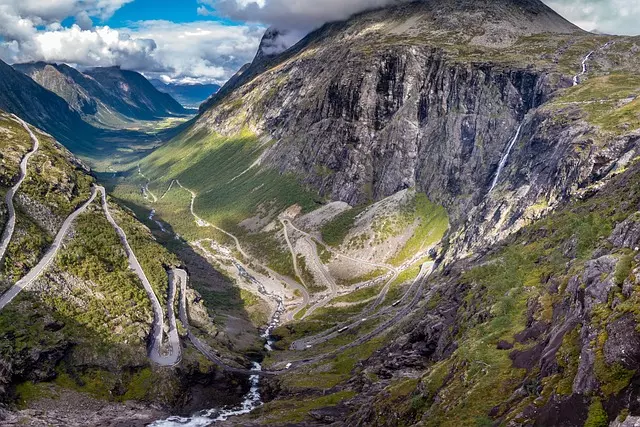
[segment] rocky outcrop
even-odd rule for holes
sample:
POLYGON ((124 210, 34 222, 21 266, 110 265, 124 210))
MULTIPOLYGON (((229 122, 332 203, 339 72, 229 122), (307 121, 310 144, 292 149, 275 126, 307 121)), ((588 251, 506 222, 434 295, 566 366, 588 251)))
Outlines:
POLYGON ((603 423, 613 422, 617 425, 635 425, 640 409, 637 404, 640 351, 638 274, 640 255, 626 246, 640 239, 640 231, 634 228, 640 201, 637 185, 640 175, 640 167, 635 165, 585 201, 574 203, 552 215, 549 222, 536 223, 501 245, 488 248, 486 254, 453 262, 425 284, 438 298, 425 301, 394 339, 364 363, 350 383, 360 394, 346 404, 353 409, 344 425, 414 425, 422 420, 437 424, 437 420, 463 419, 459 413, 465 408, 485 405, 486 412, 482 418, 498 425, 582 425, 597 412, 603 423), (588 212, 596 212, 614 205, 617 210, 616 219, 608 218, 588 226, 598 237, 589 237, 579 231, 588 220, 588 212), (389 391, 391 386, 416 377, 420 378, 415 389, 402 400, 394 401, 389 391), (521 305, 514 317, 502 315, 500 299, 521 305), (495 384, 501 391, 476 394, 478 389, 492 383, 492 378, 500 378, 495 384), (576 241, 574 252, 569 254, 557 242, 576 241), (521 325, 516 329, 498 325, 507 318, 521 325), (505 278, 510 278, 505 284, 507 290, 493 290, 505 278), (498 369, 503 356, 508 356, 508 365, 498 369), (521 277, 518 272, 518 263, 527 263, 521 277), (516 296, 522 289, 527 289, 520 304, 516 296), (523 255, 518 261, 509 259, 515 252, 523 255), (495 407, 486 406, 490 400, 497 403, 495 407), (379 378, 378 382, 368 381, 371 376, 379 378), (403 405, 409 399, 413 405, 403 405))

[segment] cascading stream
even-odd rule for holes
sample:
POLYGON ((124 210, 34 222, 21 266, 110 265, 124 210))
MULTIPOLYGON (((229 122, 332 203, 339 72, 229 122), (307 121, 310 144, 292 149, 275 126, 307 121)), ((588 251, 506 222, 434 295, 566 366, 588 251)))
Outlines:
POLYGON ((588 69, 587 68, 587 64, 592 55, 596 52, 594 51, 590 51, 585 57, 582 62, 582 69, 581 73, 573 77, 573 86, 577 86, 580 82, 580 77, 587 74, 588 69))
POLYGON ((491 186, 489 193, 493 191, 497 185, 500 177, 508 161, 510 154, 519 138, 523 124, 520 124, 517 130, 515 137, 510 142, 506 151, 501 160, 497 171, 491 186))
MULTIPOLYGON (((209 426, 213 423, 221 421, 225 421, 231 417, 248 414, 263 404, 260 391, 260 375, 251 375, 249 379, 250 387, 242 402, 238 407, 230 408, 204 410, 190 417, 182 417, 174 416, 165 420, 157 421, 151 424, 150 427, 202 427, 209 426)), ((270 297, 277 301, 277 308, 267 328, 261 336, 266 340, 265 347, 266 351, 272 351, 273 340, 271 334, 275 328, 279 325, 281 318, 285 311, 284 301, 281 296, 268 293, 264 287, 258 283, 260 292, 266 296, 270 297)), ((262 371, 262 365, 257 362, 252 362, 252 371, 262 371)), ((250 279, 257 282, 256 279, 250 276, 250 279)))

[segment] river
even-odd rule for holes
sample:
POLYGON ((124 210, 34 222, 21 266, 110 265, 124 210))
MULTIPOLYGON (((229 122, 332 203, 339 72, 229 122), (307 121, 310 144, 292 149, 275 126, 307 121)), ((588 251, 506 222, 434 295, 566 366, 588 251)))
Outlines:
MULTIPOLYGON (((250 389, 245 395, 241 404, 237 407, 217 408, 201 411, 189 417, 172 416, 164 420, 157 421, 151 424, 150 427, 202 427, 209 426, 220 421, 225 421, 231 417, 248 414, 263 404, 262 397, 260 391, 260 375, 253 375, 249 377, 250 389)), ((261 292, 271 297, 277 301, 277 308, 268 326, 262 335, 265 340, 265 349, 270 352, 274 342, 272 338, 272 332, 280 323, 281 317, 285 310, 284 303, 282 297, 277 295, 267 294, 265 289, 261 287, 261 292)), ((252 369, 255 371, 262 371, 262 365, 257 362, 252 362, 252 369)))

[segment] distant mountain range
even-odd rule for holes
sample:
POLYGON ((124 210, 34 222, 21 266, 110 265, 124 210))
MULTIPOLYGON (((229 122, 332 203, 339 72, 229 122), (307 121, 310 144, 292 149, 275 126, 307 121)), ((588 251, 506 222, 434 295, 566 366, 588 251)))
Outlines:
MULTIPOLYGON (((0 60, 0 109, 14 114, 31 123, 37 123, 40 128, 56 136, 61 142, 68 143, 73 140, 78 141, 95 134, 98 130, 84 121, 77 109, 72 107, 62 97, 38 84, 32 79, 16 70, 9 65, 0 60)), ((76 106, 86 110, 92 107, 83 100, 79 98, 74 101, 76 106)))
POLYGON ((168 94, 159 91, 142 75, 133 71, 123 70, 118 67, 94 68, 81 72, 65 64, 50 64, 42 62, 17 64, 12 67, 31 78, 37 83, 64 99, 74 111, 90 124, 100 127, 110 128, 121 127, 128 122, 139 120, 151 120, 164 117, 187 114, 187 110, 168 94))
POLYGON ((186 108, 197 108, 220 89, 220 86, 215 84, 175 84, 173 83, 167 84, 160 80, 156 79, 153 79, 149 81, 160 91, 169 94, 186 108))

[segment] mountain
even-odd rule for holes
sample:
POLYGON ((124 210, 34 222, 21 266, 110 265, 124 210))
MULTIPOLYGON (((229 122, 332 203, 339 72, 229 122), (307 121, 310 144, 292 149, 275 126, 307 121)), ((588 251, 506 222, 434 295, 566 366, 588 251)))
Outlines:
MULTIPOLYGON (((3 203, 0 209, 0 229, 5 229, 13 220, 14 226, 5 246, 6 231, 0 237, 0 377, 0 425, 114 425, 141 426, 178 411, 191 410, 188 402, 199 401, 211 405, 224 405, 234 401, 231 397, 238 389, 238 378, 202 361, 202 356, 189 350, 173 349, 175 360, 159 363, 153 352, 160 353, 153 336, 157 324, 171 323, 171 318, 158 318, 153 300, 165 305, 171 296, 167 271, 181 262, 160 245, 132 212, 119 206, 98 187, 88 168, 49 135, 0 110, 0 188, 17 187, 13 200, 14 212, 3 203), (134 256, 148 283, 148 288, 131 266, 134 256), (46 412, 29 408, 33 403, 50 407, 46 412)), ((214 325, 200 296, 191 289, 181 287, 186 303, 195 334, 200 327, 215 333, 214 325)), ((216 354, 230 353, 223 345, 216 354)))
MULTIPOLYGON (((640 424, 640 100, 640 38, 585 33, 536 0, 432 0, 394 3, 320 28, 283 52, 283 32, 268 30, 256 56, 200 108, 200 115, 173 130, 175 137, 165 143, 152 131, 148 135, 155 148, 139 162, 112 160, 119 172, 98 175, 112 191, 108 198, 82 164, 46 134, 0 112, 0 190, 10 196, 0 208, 0 292, 0 403, 0 425, 162 425, 413 426, 631 426, 640 424)), ((139 103, 147 85, 117 68, 83 73, 110 94, 139 103)), ((91 111, 91 96, 83 97, 77 77, 57 85, 76 109, 91 111)), ((125 132, 109 131, 112 153, 141 151, 140 139, 127 146, 125 132)), ((25 77, 0 93, 0 99, 22 99, 12 92, 31 87, 25 77)), ((65 101, 42 88, 31 102, 40 105, 42 96, 65 101)), ((46 69, 57 83, 72 70, 46 69)))
POLYGON ((186 108, 196 108, 219 90, 221 86, 214 84, 181 84, 171 83, 167 84, 160 80, 156 79, 153 79, 149 81, 161 92, 169 94, 186 108))
POLYGON ((0 109, 17 115, 27 121, 37 123, 44 130, 54 135, 60 140, 66 143, 92 137, 96 133, 96 129, 84 122, 78 112, 74 110, 59 96, 41 86, 30 78, 17 71, 7 64, 0 60, 0 109))
POLYGON ((118 67, 110 67, 108 68, 93 68, 85 71, 85 74, 93 78, 112 94, 119 97, 125 102, 130 105, 134 113, 139 115, 139 117, 152 118, 166 116, 174 114, 185 114, 186 110, 176 101, 169 95, 160 92, 143 76, 139 73, 133 71, 123 70, 118 67))
MULTIPOLYGON (((548 100, 555 91, 570 84, 570 75, 585 54, 583 45, 569 40, 588 40, 594 48, 598 42, 538 1, 505 1, 413 2, 362 14, 347 21, 325 25, 282 54, 271 56, 261 54, 200 108, 202 113, 186 135, 210 131, 230 138, 248 129, 259 138, 274 140, 261 155, 261 164, 298 178, 325 197, 356 205, 376 201, 413 186, 426 193, 431 200, 446 207, 456 225, 464 222, 467 213, 485 197, 504 151, 528 113, 548 100), (554 55, 560 42, 569 45, 563 50, 554 55)), ((495 219, 505 229, 511 222, 495 219)), ((526 196, 537 200, 537 193, 526 196)), ((537 185, 531 191, 542 191, 537 185)), ((478 235, 489 238, 488 232, 478 235)))
POLYGON ((157 91, 141 74, 131 71, 125 71, 118 68, 96 68, 83 73, 65 64, 52 64, 38 62, 14 65, 15 69, 27 75, 44 87, 59 95, 89 123, 102 127, 116 128, 134 120, 150 120, 162 117, 170 117, 174 115, 185 114, 186 110, 168 95, 157 91))
MULTIPOLYGON (((256 275, 266 266, 301 283, 310 301, 274 331, 274 351, 263 363, 263 369, 280 373, 263 385, 273 399, 249 417, 231 420, 229 424, 358 425, 630 425, 638 420, 638 353, 638 235, 640 128, 640 38, 597 35, 582 31, 537 0, 455 1, 433 0, 397 4, 323 26, 283 53, 258 56, 200 108, 200 114, 179 136, 140 162, 141 172, 167 194, 162 215, 232 276, 217 244, 202 246, 210 238, 235 252, 241 241, 256 275), (201 230, 209 225, 227 230, 228 235, 213 237, 201 230), (198 224, 184 223, 184 213, 191 214, 198 224)), ((284 286, 285 301, 296 301, 295 293, 284 286)))

